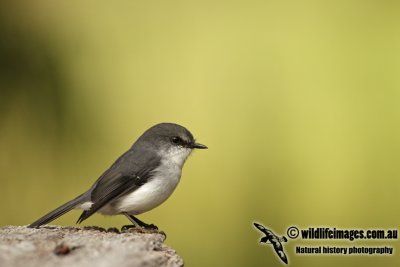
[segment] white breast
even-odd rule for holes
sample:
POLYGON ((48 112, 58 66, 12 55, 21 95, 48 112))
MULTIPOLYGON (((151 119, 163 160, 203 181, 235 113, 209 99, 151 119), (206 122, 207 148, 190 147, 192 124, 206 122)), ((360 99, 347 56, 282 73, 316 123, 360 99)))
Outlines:
POLYGON ((121 198, 115 206, 119 213, 125 212, 129 214, 134 215, 140 214, 150 210, 156 207, 165 201, 172 193, 176 187, 179 182, 181 173, 177 171, 176 173, 168 177, 161 175, 157 175, 153 177, 150 181, 143 185, 135 191, 121 198))
POLYGON ((163 155, 161 155, 163 159, 159 167, 154 171, 154 175, 149 181, 133 192, 121 198, 112 208, 109 206, 104 208, 101 212, 106 213, 121 213, 125 212, 132 215, 137 215, 153 209, 163 203, 174 191, 180 180, 182 167, 187 157, 188 157, 192 149, 177 148, 168 152, 163 155))

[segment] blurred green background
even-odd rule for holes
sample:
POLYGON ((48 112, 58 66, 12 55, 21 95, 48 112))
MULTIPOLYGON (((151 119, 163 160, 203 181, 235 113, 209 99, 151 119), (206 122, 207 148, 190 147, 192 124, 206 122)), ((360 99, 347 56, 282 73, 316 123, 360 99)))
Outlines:
MULTIPOLYGON (((145 221, 155 223, 168 234, 167 244, 173 246, 184 259, 187 266, 275 266, 281 264, 272 249, 257 244, 261 234, 254 229, 251 222, 259 221, 279 234, 285 234, 288 227, 328 226, 342 228, 398 228, 400 209, 400 3, 396 1, 120 1, 2 1, 0 5, 0 211, 0 225, 25 225, 87 189, 110 164, 135 141, 144 130, 159 122, 176 122, 190 129, 198 141, 209 146, 208 150, 195 152, 185 165, 181 182, 173 196, 160 207, 139 217, 145 221)), ((400 266, 400 256, 298 256, 293 252, 296 245, 333 245, 330 241, 310 242, 291 240, 285 246, 291 266, 400 266)), ((119 226, 129 223, 123 216, 107 217, 95 214, 82 225, 119 226)), ((53 223, 72 226, 81 212, 74 210, 53 223)), ((390 245, 399 250, 399 241, 371 242, 357 241, 346 245, 390 245)))

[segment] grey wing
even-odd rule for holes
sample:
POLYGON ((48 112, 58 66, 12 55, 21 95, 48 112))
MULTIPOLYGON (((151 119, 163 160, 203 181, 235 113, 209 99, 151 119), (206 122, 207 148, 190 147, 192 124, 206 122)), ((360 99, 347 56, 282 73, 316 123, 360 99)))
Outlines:
POLYGON ((122 195, 127 191, 133 191, 140 187, 139 185, 135 184, 135 179, 129 176, 124 176, 121 174, 117 174, 113 179, 114 182, 111 184, 102 184, 99 186, 94 188, 93 193, 97 191, 101 191, 101 194, 95 194, 98 196, 94 197, 92 195, 92 201, 93 203, 90 209, 83 211, 77 222, 80 223, 92 215, 107 204, 122 195))
POLYGON ((118 159, 97 181, 91 190, 91 196, 92 206, 87 210, 82 213, 78 220, 79 223, 86 219, 106 205, 121 197, 138 189, 152 177, 153 171, 159 164, 160 158, 150 153, 139 153, 142 151, 137 151, 129 150, 118 159))

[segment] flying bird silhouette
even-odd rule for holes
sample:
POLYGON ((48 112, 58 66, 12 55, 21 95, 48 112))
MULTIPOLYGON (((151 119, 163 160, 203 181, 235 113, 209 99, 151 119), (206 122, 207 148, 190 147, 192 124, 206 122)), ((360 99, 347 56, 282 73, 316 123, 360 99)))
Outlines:
POLYGON ((282 246, 281 242, 287 242, 287 238, 285 236, 281 237, 279 237, 276 235, 270 230, 266 228, 262 225, 257 223, 254 223, 255 227, 263 233, 265 234, 265 236, 261 238, 260 243, 268 243, 268 241, 272 244, 276 252, 279 257, 284 263, 288 264, 288 260, 286 255, 283 250, 283 246, 282 246))

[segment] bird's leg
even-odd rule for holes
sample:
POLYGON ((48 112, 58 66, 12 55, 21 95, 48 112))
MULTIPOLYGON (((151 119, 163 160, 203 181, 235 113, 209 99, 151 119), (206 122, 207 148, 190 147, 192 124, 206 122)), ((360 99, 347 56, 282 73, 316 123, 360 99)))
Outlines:
POLYGON ((158 230, 158 227, 153 224, 147 224, 143 222, 137 218, 132 215, 126 214, 128 213, 122 213, 134 224, 132 225, 126 225, 121 228, 124 230, 128 230, 126 229, 137 227, 148 230, 158 230))

